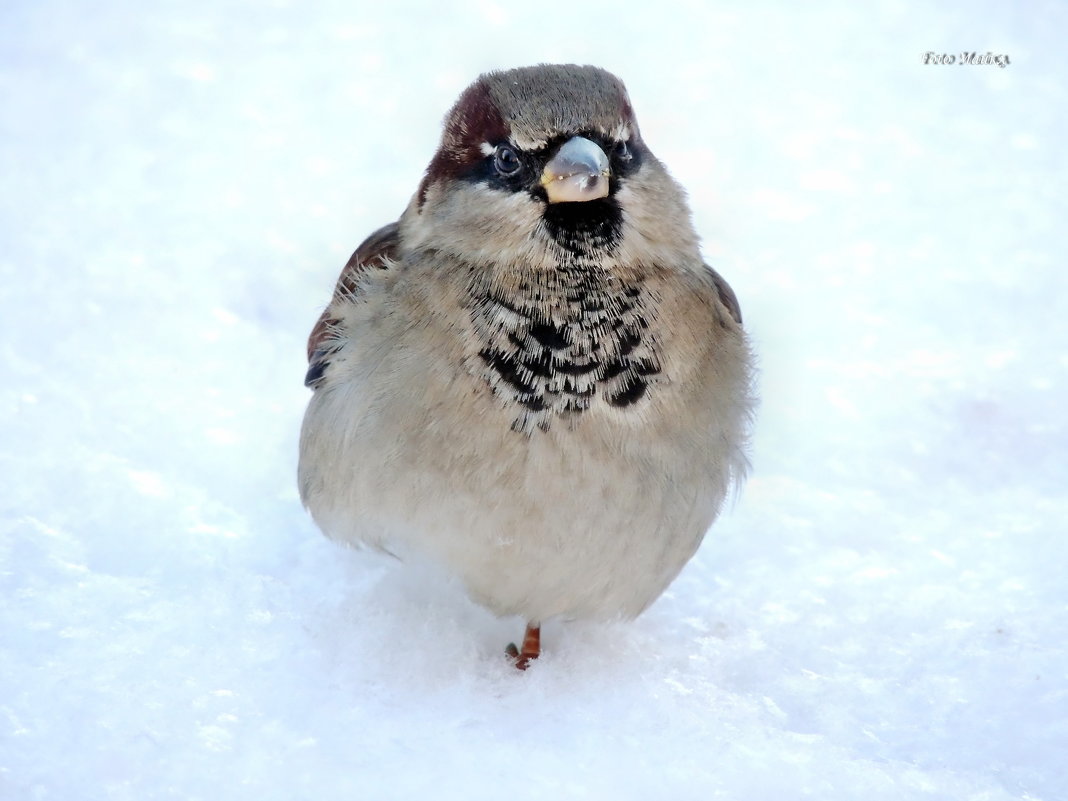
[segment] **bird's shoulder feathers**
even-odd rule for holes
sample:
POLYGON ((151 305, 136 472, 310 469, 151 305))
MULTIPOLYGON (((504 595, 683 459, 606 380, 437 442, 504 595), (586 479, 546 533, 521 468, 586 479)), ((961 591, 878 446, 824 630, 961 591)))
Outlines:
POLYGON ((392 223, 378 229, 364 240, 352 255, 341 272, 335 287, 331 304, 324 310, 312 330, 307 343, 309 366, 304 385, 314 389, 320 385, 331 355, 334 351, 331 345, 333 338, 332 333, 338 322, 331 317, 330 308, 336 300, 358 296, 361 277, 370 270, 387 268, 399 258, 399 223, 392 223))
POLYGON ((710 276, 717 293, 720 301, 729 312, 731 316, 738 325, 742 325, 742 316, 738 299, 733 290, 724 278, 712 268, 706 264, 705 266, 710 276))

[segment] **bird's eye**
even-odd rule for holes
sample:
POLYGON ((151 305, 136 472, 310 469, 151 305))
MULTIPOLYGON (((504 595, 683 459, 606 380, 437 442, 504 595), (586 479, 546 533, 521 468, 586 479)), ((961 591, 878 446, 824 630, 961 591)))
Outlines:
POLYGON ((515 149, 505 143, 497 146, 494 152, 494 166, 499 175, 506 177, 511 177, 519 173, 522 168, 522 163, 515 149))
POLYGON ((613 148, 613 156, 617 159, 624 162, 629 162, 632 158, 632 154, 627 142, 628 141, 618 141, 613 148))

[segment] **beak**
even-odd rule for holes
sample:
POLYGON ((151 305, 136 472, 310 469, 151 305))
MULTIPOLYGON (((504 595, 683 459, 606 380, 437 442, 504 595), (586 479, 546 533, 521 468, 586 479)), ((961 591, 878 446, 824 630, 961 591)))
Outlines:
POLYGON ((609 180, 611 173, 608 157, 596 143, 583 137, 575 136, 564 143, 544 168, 540 181, 545 190, 550 203, 587 201, 606 197, 609 192, 609 180))

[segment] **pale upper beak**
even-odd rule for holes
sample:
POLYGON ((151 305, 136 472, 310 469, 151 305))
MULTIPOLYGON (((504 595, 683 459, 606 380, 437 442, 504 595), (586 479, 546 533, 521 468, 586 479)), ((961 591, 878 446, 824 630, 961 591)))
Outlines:
POLYGON ((539 183, 545 188, 549 203, 587 201, 606 197, 609 192, 609 180, 611 173, 608 157, 595 142, 580 136, 575 136, 565 142, 545 166, 539 183))

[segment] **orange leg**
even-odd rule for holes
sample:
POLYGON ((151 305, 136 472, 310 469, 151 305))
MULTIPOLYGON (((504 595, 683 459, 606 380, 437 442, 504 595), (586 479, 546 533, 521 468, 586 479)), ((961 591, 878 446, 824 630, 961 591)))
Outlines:
POLYGON ((527 624, 521 649, 517 649, 514 643, 507 647, 506 652, 515 662, 515 667, 520 670, 526 670, 531 660, 538 658, 540 654, 540 624, 531 622, 527 624))

